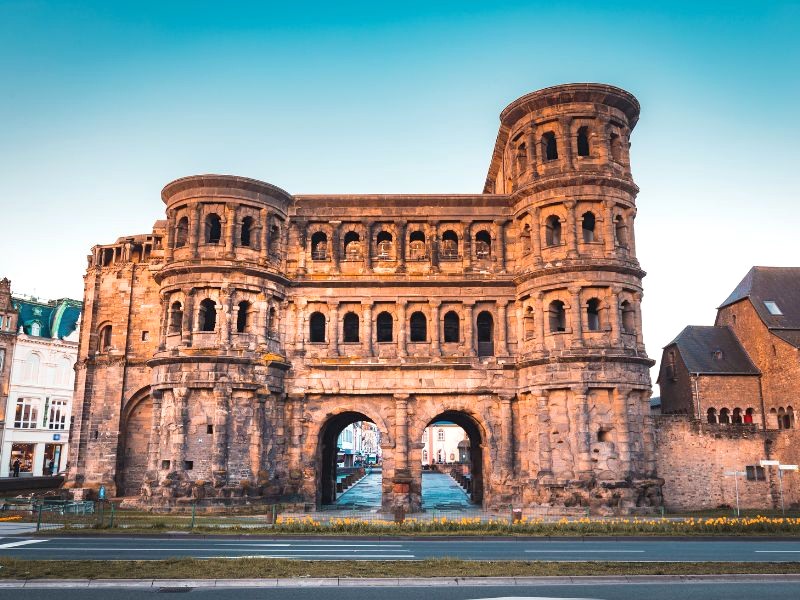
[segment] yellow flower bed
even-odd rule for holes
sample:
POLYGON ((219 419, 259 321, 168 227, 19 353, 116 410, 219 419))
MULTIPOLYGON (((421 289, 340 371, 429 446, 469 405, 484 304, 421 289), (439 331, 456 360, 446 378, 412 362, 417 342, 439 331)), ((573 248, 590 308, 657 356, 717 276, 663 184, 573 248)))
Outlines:
POLYGON ((21 516, 16 515, 18 516, 8 516, 0 517, 0 522, 5 522, 16 521, 21 520, 21 516))

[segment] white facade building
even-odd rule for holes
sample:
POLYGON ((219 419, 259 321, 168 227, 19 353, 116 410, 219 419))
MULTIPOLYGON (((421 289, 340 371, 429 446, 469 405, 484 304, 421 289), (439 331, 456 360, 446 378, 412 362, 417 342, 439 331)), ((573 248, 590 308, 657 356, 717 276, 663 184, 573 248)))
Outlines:
POLYGON ((456 463, 465 463, 469 461, 469 439, 465 431, 458 425, 448 422, 432 424, 424 430, 422 438, 423 447, 422 454, 422 465, 456 463))
POLYGON ((20 311, 20 329, 14 350, 6 408, 7 421, 0 450, 0 477, 14 476, 14 463, 19 461, 19 477, 57 474, 66 468, 67 452, 75 376, 74 367, 77 358, 80 311, 81 303, 70 300, 61 300, 49 303, 14 298, 14 303, 20 311))
POLYGON ((376 464, 380 462, 381 453, 380 444, 380 433, 377 427, 372 423, 364 421, 350 424, 342 430, 337 440, 338 452, 337 462, 344 467, 353 467, 356 463, 365 464, 376 464))

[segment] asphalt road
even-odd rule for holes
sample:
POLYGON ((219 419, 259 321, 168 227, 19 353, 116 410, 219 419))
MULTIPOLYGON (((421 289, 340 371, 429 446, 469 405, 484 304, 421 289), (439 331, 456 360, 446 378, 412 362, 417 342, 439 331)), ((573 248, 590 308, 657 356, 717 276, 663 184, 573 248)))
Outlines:
POLYGON ((252 538, 219 537, 213 538, 84 537, 40 538, 0 537, 0 555, 29 559, 160 559, 175 557, 215 558, 220 557, 257 557, 311 560, 414 560, 445 557, 475 560, 606 561, 625 562, 795 562, 800 560, 800 540, 716 540, 710 541, 646 539, 636 540, 546 540, 535 538, 495 539, 403 540, 358 538, 252 538))
MULTIPOLYGON (((642 598, 649 600, 673 600, 677 597, 687 600, 750 600, 762 598, 772 600, 796 600, 800 594, 800 584, 792 583, 716 583, 613 584, 451 587, 346 588, 228 589, 194 589, 182 593, 173 589, 179 599, 250 600, 268 598, 272 600, 298 600, 323 597, 327 600, 373 600, 378 596, 383 600, 410 600, 414 599, 437 600, 521 600, 553 598, 566 599, 623 600, 642 598)), ((169 588, 155 588, 148 590, 124 589, 60 589, 0 589, 0 600, 141 600, 172 595, 169 588)))

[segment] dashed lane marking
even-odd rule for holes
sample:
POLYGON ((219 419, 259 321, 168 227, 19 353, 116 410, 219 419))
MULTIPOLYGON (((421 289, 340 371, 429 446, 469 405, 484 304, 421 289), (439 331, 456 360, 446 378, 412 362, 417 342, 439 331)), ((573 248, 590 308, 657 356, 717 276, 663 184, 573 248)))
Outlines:
POLYGON ((49 540, 25 540, 3 544, 0 544, 0 549, 9 549, 22 546, 44 542, 49 540))

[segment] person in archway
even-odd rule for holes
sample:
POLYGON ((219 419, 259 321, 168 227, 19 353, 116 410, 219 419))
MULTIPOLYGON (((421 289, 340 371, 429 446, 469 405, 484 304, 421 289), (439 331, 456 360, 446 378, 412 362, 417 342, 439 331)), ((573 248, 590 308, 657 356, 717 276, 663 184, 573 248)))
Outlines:
POLYGON ((14 462, 12 466, 13 473, 13 477, 19 477, 20 472, 21 464, 20 460, 17 458, 14 462))

